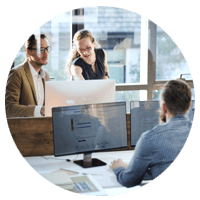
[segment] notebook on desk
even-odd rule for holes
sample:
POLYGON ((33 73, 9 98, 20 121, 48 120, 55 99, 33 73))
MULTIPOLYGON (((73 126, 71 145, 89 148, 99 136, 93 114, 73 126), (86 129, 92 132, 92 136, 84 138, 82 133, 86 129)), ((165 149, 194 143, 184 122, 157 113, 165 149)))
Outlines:
POLYGON ((67 174, 66 172, 55 171, 55 172, 43 174, 40 175, 42 176, 49 181, 54 184, 64 189, 71 190, 73 189, 73 182, 67 174))

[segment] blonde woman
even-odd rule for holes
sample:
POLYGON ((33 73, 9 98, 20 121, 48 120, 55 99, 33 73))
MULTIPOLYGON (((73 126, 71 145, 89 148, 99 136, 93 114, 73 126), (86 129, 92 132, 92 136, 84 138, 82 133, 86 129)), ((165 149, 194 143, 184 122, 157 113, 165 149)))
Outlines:
POLYGON ((95 39, 91 32, 87 30, 80 30, 74 35, 73 42, 73 48, 72 53, 68 66, 70 74, 71 80, 85 80, 104 79, 108 79, 109 77, 109 72, 107 64, 107 56, 105 50, 98 48, 100 46, 95 39))

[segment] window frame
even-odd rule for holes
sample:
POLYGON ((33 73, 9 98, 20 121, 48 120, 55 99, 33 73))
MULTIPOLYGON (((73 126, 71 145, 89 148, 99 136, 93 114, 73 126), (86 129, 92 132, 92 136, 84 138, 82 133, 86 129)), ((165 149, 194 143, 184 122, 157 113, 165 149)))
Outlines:
MULTIPOLYGON (((147 84, 136 83, 130 84, 124 83, 126 84, 116 84, 116 91, 128 91, 135 90, 133 91, 142 90, 147 90, 147 100, 152 100, 153 89, 154 90, 160 90, 168 80, 162 81, 156 81, 156 45, 157 29, 157 25, 151 21, 149 19, 148 22, 148 27, 149 31, 148 38, 148 48, 152 54, 153 58, 153 63, 150 59, 148 55, 147 61, 148 65, 147 66, 147 80, 148 78, 147 84)), ((186 80, 184 79, 192 89, 193 87, 194 89, 193 80, 186 80)), ((180 74, 180 78, 182 78, 182 75, 184 74, 180 74)))

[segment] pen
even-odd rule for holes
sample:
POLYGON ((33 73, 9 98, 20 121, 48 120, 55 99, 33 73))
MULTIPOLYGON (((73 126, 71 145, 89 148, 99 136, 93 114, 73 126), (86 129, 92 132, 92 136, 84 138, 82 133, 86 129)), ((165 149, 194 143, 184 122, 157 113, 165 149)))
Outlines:
POLYGON ((101 177, 101 174, 92 174, 79 172, 75 171, 62 168, 59 168, 62 170, 76 173, 79 173, 83 175, 100 175, 101 177))
POLYGON ((59 169, 71 172, 78 173, 80 173, 75 171, 74 171, 62 168, 59 169))

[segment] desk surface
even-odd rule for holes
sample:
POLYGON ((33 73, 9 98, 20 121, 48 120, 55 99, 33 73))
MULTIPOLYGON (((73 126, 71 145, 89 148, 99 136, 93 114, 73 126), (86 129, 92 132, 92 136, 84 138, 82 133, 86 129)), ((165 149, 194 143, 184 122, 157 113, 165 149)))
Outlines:
MULTIPOLYGON (((123 161, 128 164, 132 157, 134 153, 134 150, 129 150, 127 151, 103 152, 99 153, 94 153, 92 154, 92 158, 97 158, 107 163, 107 165, 106 166, 87 168, 83 168, 77 165, 71 161, 67 163, 66 159, 74 160, 74 159, 78 160, 83 159, 83 154, 74 155, 68 156, 57 157, 51 156, 29 157, 25 157, 25 160, 29 163, 32 168, 36 170, 39 174, 49 173, 55 171, 59 169, 64 169, 74 171, 79 173, 79 176, 81 173, 85 173, 89 175, 92 175, 101 186, 105 189, 110 189, 111 194, 112 192, 113 194, 113 189, 118 188, 118 192, 122 193, 127 190, 123 186, 119 184, 114 173, 109 167, 109 166, 113 160, 120 158, 122 158, 123 161)), ((76 175, 72 173, 71 175, 76 175)), ((115 194, 117 192, 115 191, 114 191, 115 194)))

